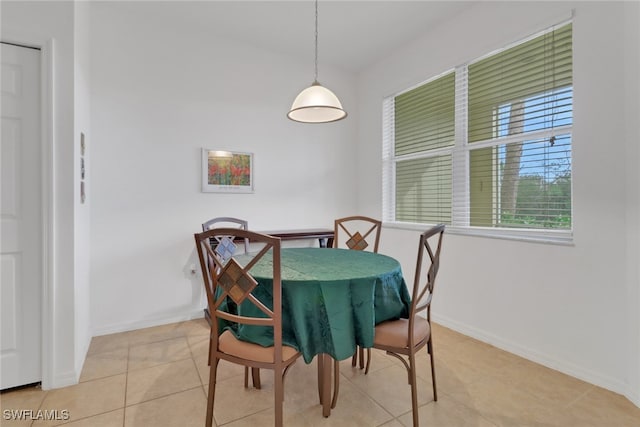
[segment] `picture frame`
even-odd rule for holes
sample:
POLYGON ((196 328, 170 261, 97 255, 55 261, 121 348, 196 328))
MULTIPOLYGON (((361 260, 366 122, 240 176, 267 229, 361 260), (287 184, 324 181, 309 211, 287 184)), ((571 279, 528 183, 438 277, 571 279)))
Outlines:
POLYGON ((221 150, 202 148, 202 192, 229 193, 254 193, 254 166, 253 153, 221 150))

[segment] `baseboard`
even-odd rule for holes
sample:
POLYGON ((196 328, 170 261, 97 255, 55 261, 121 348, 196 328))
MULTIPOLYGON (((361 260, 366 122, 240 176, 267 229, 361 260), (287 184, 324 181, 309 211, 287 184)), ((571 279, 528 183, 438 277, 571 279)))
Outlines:
POLYGON ((88 335, 82 344, 82 347, 79 353, 75 355, 76 367, 76 383, 79 383, 81 373, 86 359, 91 342, 92 337, 87 330, 88 335))
POLYGON ((432 313, 432 317, 434 322, 468 336, 547 367, 595 385, 623 395, 637 406, 640 406, 640 397, 637 392, 632 393, 627 384, 614 378, 591 371, 580 367, 568 361, 558 359, 521 345, 501 338, 495 335, 469 325, 432 313))
POLYGON ((634 404, 634 405, 640 408, 640 392, 637 390, 629 390, 628 393, 623 394, 634 404))
POLYGON ((98 336, 129 331, 173 323, 201 318, 203 317, 203 310, 200 309, 174 314, 168 316, 149 319, 143 319, 136 321, 119 323, 93 329, 92 336, 98 336))
POLYGON ((79 373, 74 370, 59 374, 53 376, 52 382, 47 389, 56 389, 78 384, 79 373))

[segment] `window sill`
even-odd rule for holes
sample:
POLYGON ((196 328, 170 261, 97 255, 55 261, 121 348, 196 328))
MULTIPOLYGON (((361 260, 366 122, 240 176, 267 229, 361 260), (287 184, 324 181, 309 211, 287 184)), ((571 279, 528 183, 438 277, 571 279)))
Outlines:
MULTIPOLYGON (((574 246, 573 232, 569 230, 544 230, 522 229, 501 229, 482 227, 459 227, 446 225, 446 233, 450 234, 467 236, 519 241, 535 243, 549 244, 567 246, 574 246)), ((383 227, 397 229, 423 231, 433 225, 431 224, 406 223, 402 222, 384 222, 383 227)))

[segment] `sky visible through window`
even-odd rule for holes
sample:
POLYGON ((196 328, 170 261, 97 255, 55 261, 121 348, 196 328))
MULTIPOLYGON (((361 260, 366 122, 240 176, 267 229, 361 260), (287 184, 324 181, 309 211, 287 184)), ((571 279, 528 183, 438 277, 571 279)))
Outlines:
MULTIPOLYGON (((547 182, 551 182, 570 173, 571 169, 571 134, 565 134, 555 135, 555 140, 552 145, 548 138, 537 140, 524 140, 522 156, 520 166, 520 176, 540 176, 547 182)), ((523 129, 524 133, 572 124, 572 88, 562 88, 525 99, 524 106, 524 120, 523 129)), ((506 104, 499 107, 497 128, 499 137, 507 136, 509 132, 509 124, 512 104, 506 104)), ((506 145, 500 145, 498 154, 500 164, 504 164, 506 153, 506 145)))
POLYGON ((520 142, 510 142, 511 145, 521 144, 521 150, 515 150, 515 157, 508 159, 507 144, 498 145, 498 186, 507 190, 504 194, 499 189, 497 194, 506 198, 503 206, 502 197, 497 198, 498 223, 505 227, 552 228, 571 228, 571 130, 562 133, 540 136, 535 139, 527 139, 527 133, 572 125, 572 109, 573 93, 571 87, 565 87, 500 106, 496 123, 498 137, 522 135, 520 142), (507 173, 507 168, 518 167, 516 176, 507 173), (517 193, 509 193, 514 188, 517 193), (511 122, 514 129, 509 129, 511 122), (520 111, 512 110, 519 107, 520 111))

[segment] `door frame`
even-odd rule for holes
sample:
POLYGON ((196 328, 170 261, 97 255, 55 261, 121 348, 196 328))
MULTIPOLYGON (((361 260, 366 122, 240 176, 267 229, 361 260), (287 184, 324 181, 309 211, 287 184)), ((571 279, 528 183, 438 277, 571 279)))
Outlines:
POLYGON ((55 312, 55 250, 54 203, 56 199, 54 180, 55 124, 53 119, 54 115, 54 39, 35 36, 28 34, 19 34, 9 31, 3 32, 1 41, 29 48, 40 48, 41 63, 40 68, 41 92, 40 109, 40 139, 42 180, 41 184, 42 222, 42 237, 41 242, 42 260, 41 319, 41 347, 42 389, 48 389, 53 386, 55 376, 54 355, 54 344, 56 335, 55 312))

